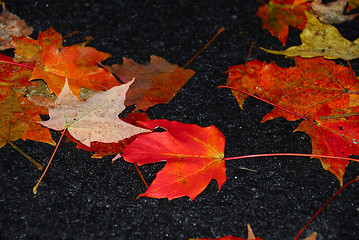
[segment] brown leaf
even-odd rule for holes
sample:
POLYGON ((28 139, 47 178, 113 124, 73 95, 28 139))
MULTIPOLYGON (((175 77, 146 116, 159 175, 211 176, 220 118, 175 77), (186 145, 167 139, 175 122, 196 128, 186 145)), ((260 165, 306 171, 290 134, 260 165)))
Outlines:
POLYGON ((115 64, 110 67, 106 66, 107 69, 115 74, 125 83, 135 78, 135 83, 130 88, 127 94, 125 105, 129 106, 134 104, 138 106, 134 111, 140 110, 140 109, 145 111, 152 106, 159 103, 169 103, 183 85, 196 73, 190 69, 186 69, 182 68, 177 65, 171 64, 162 58, 155 56, 151 56, 150 64, 142 65, 138 64, 134 61, 132 59, 124 58, 122 65, 115 64))
POLYGON ((13 37, 27 36, 31 34, 32 32, 32 28, 27 26, 25 22, 22 20, 16 15, 10 12, 5 8, 5 4, 2 5, 3 9, 2 13, 0 16, 0 50, 4 50, 6 49, 13 48, 13 47, 10 43, 13 37))
POLYGON ((347 0, 339 0, 325 4, 323 4, 322 0, 316 0, 318 1, 314 1, 311 5, 312 10, 313 10, 320 20, 322 22, 328 24, 340 24, 345 22, 346 21, 350 21, 354 18, 359 15, 359 13, 345 15, 343 14, 347 4, 347 0))

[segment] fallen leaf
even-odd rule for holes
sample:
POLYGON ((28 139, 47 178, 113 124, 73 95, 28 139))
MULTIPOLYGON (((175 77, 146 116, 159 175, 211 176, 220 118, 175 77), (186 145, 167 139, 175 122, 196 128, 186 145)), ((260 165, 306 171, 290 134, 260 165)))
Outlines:
POLYGON ((91 47, 83 47, 75 45, 58 49, 53 45, 51 44, 42 51, 41 58, 41 62, 34 69, 30 79, 43 79, 48 84, 50 91, 55 93, 57 97, 65 83, 65 79, 68 79, 68 83, 72 92, 79 98, 80 87, 83 87, 97 91, 102 90, 106 90, 120 84, 111 73, 104 69, 98 67, 98 63, 106 59, 111 56, 110 54, 98 51, 91 47))
POLYGON ((168 103, 177 93, 182 87, 195 73, 193 70, 181 68, 177 65, 171 64, 162 58, 155 56, 151 56, 150 63, 145 65, 137 64, 133 59, 123 58, 123 64, 121 65, 115 64, 110 67, 105 67, 116 75, 125 83, 135 78, 135 83, 130 87, 125 104, 127 106, 134 105, 132 104, 138 105, 134 111, 141 110, 145 111, 152 106, 159 103, 168 103))
POLYGON ((44 81, 40 80, 34 80, 30 82, 34 85, 32 85, 27 87, 26 92, 26 98, 35 105, 44 107, 47 109, 56 107, 55 106, 55 102, 57 98, 55 94, 51 93, 47 85, 44 81))
MULTIPOLYGON (((245 65, 234 66, 228 69, 229 76, 227 85, 233 88, 243 90, 251 94, 256 94, 257 96, 285 109, 288 111, 275 107, 272 112, 263 117, 262 122, 279 117, 284 117, 290 121, 306 118, 299 126, 297 131, 302 131, 306 133, 312 138, 313 150, 313 154, 319 154, 343 157, 349 157, 350 154, 359 154, 359 149, 355 143, 359 137, 359 132, 348 130, 358 127, 356 121, 357 117, 353 115, 347 116, 349 119, 339 118, 335 120, 331 119, 330 123, 320 118, 348 113, 348 109, 358 108, 358 100, 359 84, 358 79, 353 77, 351 70, 332 61, 325 60, 321 58, 309 59, 295 58, 296 66, 289 68, 281 68, 273 63, 267 64, 256 60, 249 62, 245 65), (331 112, 335 110, 337 113, 331 112)), ((342 184, 342 178, 344 174, 347 161, 334 160, 321 160, 324 167, 332 172, 342 184)), ((233 90, 232 92, 239 104, 241 108, 248 95, 233 90)))
POLYGON ((22 66, 14 65, 15 64, 11 58, 1 54, 0 55, 0 100, 4 99, 7 95, 10 89, 12 89, 17 92, 23 92, 26 87, 36 85, 36 84, 30 82, 29 79, 32 73, 32 69, 22 66), (6 61, 8 63, 1 62, 2 61, 6 61), (14 64, 10 64, 13 62, 14 64))
POLYGON ((47 143, 51 145, 56 145, 49 131, 49 129, 43 127, 38 123, 42 120, 40 116, 41 115, 48 115, 48 109, 44 107, 35 105, 26 98, 21 96, 18 97, 18 98, 23 110, 23 113, 19 119, 28 124, 29 128, 26 134, 22 136, 22 140, 24 140, 28 139, 34 141, 47 143))
POLYGON ((203 128, 193 124, 188 124, 162 119, 164 120, 155 120, 148 122, 141 122, 139 123, 153 131, 159 127, 165 129, 165 132, 155 132, 148 134, 141 134, 125 149, 122 155, 125 161, 141 165, 163 161, 167 161, 165 167, 157 174, 155 179, 145 193, 138 196, 141 197, 164 198, 172 199, 187 196, 192 200, 205 189, 212 179, 217 179, 219 191, 226 179, 226 171, 224 159, 224 150, 225 140, 223 134, 214 126, 207 127, 203 128))
POLYGON ((298 46, 294 46, 282 51, 270 50, 262 48, 261 49, 274 54, 285 55, 290 57, 299 56, 306 58, 311 58, 315 57, 322 56, 328 59, 335 59, 340 58, 346 60, 351 60, 359 57, 359 38, 352 42, 342 37, 338 30, 333 26, 322 23, 314 16, 310 14, 306 14, 308 21, 304 30, 300 35, 302 45, 298 46))
POLYGON ((13 48, 13 47, 10 43, 13 37, 27 36, 31 34, 32 32, 32 28, 26 25, 27 24, 16 15, 12 13, 7 10, 4 3, 2 5, 3 11, 2 9, 2 13, 0 16, 0 50, 4 50, 6 49, 13 48))
MULTIPOLYGON (((135 140, 136 136, 136 135, 132 137, 124 139, 119 142, 115 143, 111 143, 95 142, 97 141, 91 142, 90 147, 87 146, 83 144, 79 141, 75 139, 69 134, 65 133, 65 134, 69 139, 77 144, 76 147, 82 149, 87 150, 85 151, 96 152, 90 157, 93 158, 102 158, 106 156, 113 155, 117 155, 118 153, 122 153, 126 146, 128 145, 135 140)), ((130 124, 136 126, 140 127, 139 126, 138 122, 141 121, 149 121, 149 119, 146 113, 130 113, 126 118, 122 119, 124 121, 130 124)))
MULTIPOLYGON (((295 131, 303 131, 311 137, 312 149, 312 154, 319 154, 323 155, 348 157, 352 154, 359 155, 359 107, 357 107, 341 110, 334 110, 325 105, 317 113, 315 118, 311 121, 302 121, 295 131)), ((341 186, 343 185, 343 177, 345 173, 345 169, 349 162, 350 161, 327 159, 323 158, 321 162, 324 169, 329 171, 335 175, 340 182, 341 186)))
POLYGON ((317 232, 313 232, 311 235, 304 239, 305 240, 316 240, 317 236, 317 232))
POLYGON ((39 122, 43 125, 49 128, 59 131, 66 128, 73 137, 90 148, 90 143, 96 141, 106 143, 116 142, 140 133, 149 132, 149 130, 137 127, 120 120, 118 116, 125 108, 124 103, 127 90, 133 81, 112 88, 104 92, 98 93, 92 97, 85 101, 81 101, 71 92, 66 79, 64 87, 55 103, 55 108, 49 110, 50 120, 39 122))
MULTIPOLYGON (((226 237, 217 238, 217 240, 262 240, 261 238, 257 237, 255 237, 251 228, 249 224, 247 225, 248 231, 248 237, 247 239, 236 237, 230 235, 224 236, 226 237)), ((193 238, 189 239, 190 240, 216 240, 214 239, 201 238, 199 239, 191 239, 193 238)), ((314 240, 316 239, 311 239, 314 240)))
POLYGON ((359 0, 348 0, 349 6, 353 7, 351 8, 355 8, 359 7, 359 0))
POLYGON ((16 94, 13 90, 11 90, 7 97, 1 103, 1 124, 0 122, 1 130, 1 145, 3 145, 10 141, 14 141, 20 138, 23 140, 29 139, 30 140, 47 143, 53 145, 57 144, 53 140, 50 133, 48 129, 42 127, 37 121, 41 121, 40 115, 47 115, 47 109, 34 105, 25 98, 16 94))
POLYGON ((320 20, 322 22, 326 24, 339 24, 343 23, 347 21, 350 21, 359 15, 359 13, 355 14, 343 14, 347 4, 347 0, 339 0, 325 4, 323 4, 322 0, 315 0, 311 5, 312 9, 320 20))
POLYGON ((62 35, 54 30, 51 26, 48 30, 39 33, 37 41, 29 37, 17 37, 13 38, 11 44, 15 49, 15 55, 14 60, 17 62, 23 62, 40 61, 42 51, 49 45, 53 45, 58 49, 62 48, 62 41, 63 43, 62 35))
MULTIPOLYGON (((233 66, 226 71, 229 75, 227 85, 234 88, 243 90, 258 96, 306 118, 311 118, 326 102, 332 109, 340 109, 359 104, 358 99, 359 85, 358 80, 354 78, 350 69, 334 62, 326 60, 322 58, 308 59, 297 58, 295 60, 296 67, 282 68, 273 63, 268 64, 257 60, 251 61, 244 65, 233 66)), ((292 122, 301 118, 276 107, 272 112, 264 116, 262 122, 279 117, 283 117, 292 122)), ((243 104, 248 95, 235 91, 231 91, 243 110, 243 104)))
POLYGON ((292 8, 296 7, 297 5, 309 2, 312 2, 312 0, 294 0, 291 7, 292 8))
MULTIPOLYGON (((358 7, 359 7, 359 0, 347 0, 347 1, 349 5, 348 11, 350 9, 354 9, 358 7)), ((315 2, 316 0, 312 1, 314 0, 294 0, 294 2, 292 4, 292 8, 293 8, 298 5, 301 4, 309 2, 315 2)))
POLYGON ((263 27, 264 29, 268 29, 271 34, 276 37, 281 41, 283 45, 286 45, 286 40, 290 26, 294 27, 298 29, 303 30, 306 23, 306 17, 304 13, 309 9, 306 5, 301 5, 292 7, 293 0, 270 0, 269 3, 262 6, 258 8, 257 12, 257 16, 262 17, 263 27))
POLYGON ((0 148, 12 141, 15 141, 21 138, 28 130, 28 126, 25 122, 20 121, 16 118, 15 114, 19 114, 23 111, 21 107, 17 100, 15 92, 12 91, 4 100, 0 102, 0 148))

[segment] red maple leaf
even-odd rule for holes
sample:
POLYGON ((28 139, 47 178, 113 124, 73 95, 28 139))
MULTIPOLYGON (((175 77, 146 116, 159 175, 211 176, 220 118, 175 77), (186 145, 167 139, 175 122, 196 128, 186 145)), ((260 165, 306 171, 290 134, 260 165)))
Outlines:
POLYGON ((164 132, 155 132, 148 134, 141 134, 125 149, 122 155, 127 162, 136 163, 140 165, 165 161, 167 162, 166 166, 158 173, 155 179, 145 193, 138 196, 143 196, 155 198, 165 198, 172 199, 185 196, 189 196, 192 200, 205 189, 212 179, 217 179, 219 190, 226 180, 226 171, 224 159, 224 150, 225 140, 223 134, 214 126, 207 127, 203 128, 193 124, 187 124, 174 121, 169 121, 165 119, 139 123, 153 131, 159 127, 167 130, 164 132))
MULTIPOLYGON (((343 114, 350 114, 349 108, 358 106, 359 90, 359 83, 349 68, 337 64, 333 61, 329 61, 322 58, 309 59, 295 58, 296 66, 289 68, 282 68, 272 63, 269 64, 257 61, 252 61, 245 65, 234 66, 228 69, 229 76, 227 85, 235 89, 243 90, 251 94, 255 94, 277 106, 272 112, 264 116, 262 122, 279 117, 284 117, 288 120, 293 121, 301 118, 306 119, 297 130, 303 131, 311 136, 313 145, 313 153, 319 153, 332 156, 347 157, 351 154, 359 154, 359 149, 355 143, 359 137, 356 131, 348 132, 348 127, 356 127, 356 116, 352 115, 348 115, 348 121, 341 118, 336 118, 336 123, 333 125, 333 118, 330 122, 321 119, 343 114), (340 135, 344 135, 347 143, 338 140, 340 135), (336 132, 336 137, 333 139, 327 131, 336 132), (337 148, 346 148, 350 146, 346 151, 338 151, 337 148), (338 130, 338 128, 345 126, 346 130, 338 130)), ((341 183, 345 170, 345 166, 350 162, 335 160, 325 160, 325 164, 322 159, 323 166, 334 174, 338 178, 341 183)), ((241 106, 248 95, 237 91, 233 90, 233 94, 241 106)))
MULTIPOLYGON (((352 154, 359 155, 359 107, 355 107, 342 110, 333 110, 326 105, 318 111, 314 120, 301 122, 297 129, 294 131, 301 131, 306 133, 311 137, 312 143, 312 153, 325 155, 346 157, 352 154)), ((349 161, 342 161, 322 158, 321 161, 323 168, 333 173, 339 180, 342 186, 343 184, 343 177, 345 172, 345 168, 349 163, 349 161)))
POLYGON ((32 69, 23 66, 15 65, 16 64, 11 58, 4 55, 0 54, 0 100, 1 100, 6 97, 10 89, 21 91, 27 86, 36 85, 35 83, 29 81, 32 71, 32 69), (6 62, 1 62, 4 61, 6 62), (13 63, 15 64, 10 64, 13 63))
POLYGON ((307 5, 298 5, 292 8, 292 4, 295 0, 270 0, 269 3, 258 8, 257 12, 257 16, 262 17, 263 27, 264 29, 268 29, 271 34, 276 37, 285 45, 289 29, 289 25, 301 30, 303 30, 305 26, 306 22, 306 17, 304 12, 308 10, 307 5))

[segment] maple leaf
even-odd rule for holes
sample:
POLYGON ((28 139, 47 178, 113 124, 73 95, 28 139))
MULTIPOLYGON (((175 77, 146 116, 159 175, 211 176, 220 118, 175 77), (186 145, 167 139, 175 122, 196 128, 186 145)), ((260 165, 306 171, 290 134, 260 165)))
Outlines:
POLYGON ((1 143, 0 145, 1 147, 10 141, 14 141, 20 138, 23 140, 27 139, 47 143, 52 145, 56 145, 55 144, 48 129, 42 127, 37 121, 41 121, 40 114, 43 115, 47 114, 47 109, 34 105, 25 98, 17 95, 12 89, 6 98, 1 102, 1 120, 0 124, 1 128, 1 143))
POLYGON ((162 119, 164 120, 155 120, 148 122, 139 122, 144 126, 154 131, 158 127, 166 129, 166 132, 155 132, 148 134, 141 134, 125 149, 122 155, 125 161, 141 165, 163 161, 167 161, 165 167, 158 173, 155 179, 145 193, 138 196, 141 197, 164 198, 172 199, 187 196, 192 200, 205 189, 212 179, 217 179, 219 191, 226 180, 226 170, 224 160, 224 150, 225 140, 223 135, 215 126, 211 126, 203 128, 193 124, 188 124, 162 119))
POLYGON ((39 123, 49 128, 59 131, 66 128, 73 137, 90 148, 90 143, 96 141, 106 143, 117 142, 121 140, 143 132, 149 132, 149 130, 137 127, 120 120, 118 116, 125 108, 124 103, 127 90, 133 81, 112 88, 104 92, 97 93, 86 101, 81 101, 71 92, 66 79, 64 87, 55 103, 55 108, 49 110, 50 119, 39 123))
POLYGON ((335 27, 322 23, 315 17, 310 14, 306 14, 308 21, 304 30, 300 35, 302 45, 298 46, 294 46, 282 51, 271 50, 260 48, 271 53, 276 54, 285 55, 290 57, 299 56, 307 58, 311 58, 315 57, 322 56, 328 59, 334 59, 341 58, 345 60, 351 60, 359 57, 359 38, 351 42, 343 37, 335 27))
POLYGON ((12 89, 18 92, 22 92, 27 86, 33 86, 34 84, 29 81, 32 71, 32 69, 26 67, 10 64, 8 64, 14 61, 11 58, 1 54, 0 53, 0 100, 4 99, 7 95, 10 89, 12 89), (2 61, 4 61, 8 63, 1 62, 2 61))
POLYGON ((45 31, 38 34, 38 39, 36 40, 29 37, 17 37, 13 38, 11 44, 15 49, 15 55, 14 60, 17 62, 23 62, 40 61, 41 53, 47 46, 52 45, 59 49, 63 47, 62 44, 62 35, 54 30, 51 26, 49 29, 45 31))
POLYGON ((28 129, 28 125, 26 123, 17 120, 15 114, 23 111, 20 105, 17 100, 15 93, 12 91, 4 100, 0 102, 0 116, 1 114, 0 121, 0 148, 12 141, 15 141, 19 139, 26 133, 28 129))
MULTIPOLYGON (((252 230, 249 224, 247 225, 248 231, 248 237, 247 239, 231 236, 229 235, 224 237, 218 238, 216 239, 219 240, 262 240, 262 239, 258 237, 254 237, 256 236, 254 235, 252 230)), ((201 238, 199 239, 191 239, 193 238, 189 239, 190 240, 216 240, 214 239, 201 238)), ((314 238, 313 240, 315 240, 314 238)))
MULTIPOLYGON (((311 137, 312 147, 312 154, 317 154, 335 156, 341 156, 346 157, 352 154, 359 155, 359 107, 355 107, 342 110, 334 110, 325 105, 317 113, 313 121, 302 121, 295 131, 301 131, 306 133, 311 137)), ((349 162, 349 161, 327 159, 323 158, 321 162, 324 169, 328 170, 336 176, 340 182, 341 186, 343 185, 343 177, 345 173, 345 169, 349 162)))
POLYGON ((48 110, 46 107, 38 106, 34 104, 26 98, 21 96, 18 97, 18 98, 23 110, 23 114, 19 117, 23 122, 28 124, 29 128, 25 135, 21 136, 22 140, 24 140, 28 139, 34 141, 47 143, 51 145, 56 145, 55 141, 53 140, 50 132, 49 129, 43 127, 38 123, 42 120, 40 116, 41 115, 48 115, 48 110))
POLYGON ((258 8, 257 12, 257 16, 262 17, 263 27, 264 29, 268 29, 271 34, 276 37, 281 41, 283 45, 286 45, 286 40, 288 33, 289 29, 289 25, 301 30, 303 30, 306 23, 306 17, 304 13, 309 9, 306 5, 301 5, 292 7, 293 0, 272 0, 266 5, 264 5, 258 8))
MULTIPOLYGON (((65 134, 69 139, 77 144, 76 147, 82 149, 87 150, 85 151, 96 152, 90 157, 93 158, 102 158, 109 155, 117 155, 118 153, 122 153, 126 146, 128 145, 135 140, 136 136, 133 136, 129 138, 124 139, 119 142, 115 143, 91 142, 90 147, 87 146, 83 144, 79 141, 75 139, 69 134, 65 133, 65 134)), ((139 126, 138 122, 141 121, 148 121, 149 119, 146 113, 130 113, 126 118, 122 119, 124 121, 130 124, 135 126, 139 126)))
POLYGON ((359 0, 348 0, 349 5, 353 8, 355 8, 359 7, 359 0))
POLYGON ((13 48, 13 47, 10 43, 13 37, 27 36, 31 34, 32 32, 32 28, 26 25, 27 24, 16 15, 12 13, 7 10, 4 3, 2 5, 3 10, 1 15, 0 16, 0 50, 4 50, 6 49, 13 48))
POLYGON ((47 85, 44 81, 40 80, 34 80, 30 82, 34 85, 32 85, 27 87, 26 90, 26 98, 35 105, 45 107, 46 109, 50 108, 54 108, 57 97, 52 92, 51 94, 49 89, 47 85))
MULTIPOLYGON (((236 89, 240 89, 248 92, 252 94, 256 94, 260 97, 306 118, 310 118, 321 108, 323 104, 328 103, 331 108, 343 108, 359 104, 358 99, 358 95, 353 93, 359 92, 359 84, 349 68, 339 65, 332 61, 324 60, 323 58, 305 59, 297 57, 295 61, 296 66, 289 68, 282 68, 273 63, 268 64, 257 60, 252 61, 244 65, 233 66, 226 71, 229 75, 227 85, 236 89)), ((288 112, 275 108, 272 112, 264 116, 262 122, 282 116, 291 122, 302 118, 288 112)), ((244 100, 249 96, 237 91, 232 92, 242 109, 244 100)))
MULTIPOLYGON (((334 124, 333 122, 324 124, 321 118, 329 116, 329 110, 323 111, 324 106, 329 109, 345 111, 345 109, 358 107, 358 100, 359 84, 357 79, 353 77, 351 70, 332 61, 325 60, 322 58, 311 59, 295 58, 296 66, 287 69, 279 67, 273 63, 268 64, 255 60, 248 63, 246 65, 234 66, 228 69, 229 76, 227 85, 235 89, 244 90, 251 94, 255 94, 277 106, 272 112, 264 116, 262 122, 279 117, 284 117, 288 120, 293 121, 301 118, 308 119, 300 124, 297 130, 303 131, 309 135, 312 139, 313 149, 313 153, 323 153, 321 154, 343 157, 347 157, 351 154, 359 154, 359 150, 355 143, 359 137, 356 131, 351 132, 347 129, 357 127, 356 116, 350 116, 347 123, 341 118, 334 124), (345 140, 339 140, 339 136, 344 136, 345 140), (330 136, 330 132, 337 133, 330 136), (283 108, 289 111, 285 111, 281 108, 283 108)), ((342 178, 348 161, 332 160, 325 160, 321 159, 324 167, 332 172, 342 184, 342 178)), ((232 91, 241 108, 245 99, 248 95, 236 91, 232 91)), ((333 115, 345 114, 341 112, 333 115)))
POLYGON ((155 56, 151 56, 150 63, 145 65, 137 64, 133 59, 123 58, 123 64, 121 65, 115 64, 110 67, 105 67, 116 75, 125 83, 135 78, 135 83, 130 87, 125 104, 129 106, 134 104, 138 107, 133 111, 142 110, 146 111, 151 106, 160 103, 169 103, 171 100, 182 87, 195 73, 193 70, 181 68, 177 65, 171 64, 162 58, 155 56))
POLYGON ((325 4, 322 3, 322 0, 315 0, 311 5, 312 10, 313 10, 320 20, 322 22, 328 24, 340 24, 345 22, 346 21, 350 21, 354 18, 359 15, 358 13, 356 14, 351 14, 345 15, 343 14, 347 4, 347 0, 339 0, 325 4))
MULTIPOLYGON (((347 3, 348 1, 350 7, 352 8, 356 8, 359 7, 359 0, 347 0, 347 3)), ((297 5, 308 2, 312 2, 312 0, 294 0, 293 5, 292 3, 292 8, 293 8, 297 5)), ((339 1, 343 1, 341 0, 336 0, 339 1)), ((313 1, 316 2, 316 0, 313 1)))
POLYGON ((110 54, 98 51, 91 47, 73 46, 57 49, 55 46, 51 44, 42 51, 41 58, 41 63, 34 68, 32 75, 30 79, 43 79, 48 84, 50 91, 55 93, 57 96, 61 91, 63 85, 64 87, 65 79, 68 79, 69 85, 73 93, 79 98, 80 87, 83 87, 98 91, 101 90, 106 90, 112 87, 119 85, 119 83, 111 73, 104 69, 98 67, 98 63, 106 59, 111 56, 110 54))

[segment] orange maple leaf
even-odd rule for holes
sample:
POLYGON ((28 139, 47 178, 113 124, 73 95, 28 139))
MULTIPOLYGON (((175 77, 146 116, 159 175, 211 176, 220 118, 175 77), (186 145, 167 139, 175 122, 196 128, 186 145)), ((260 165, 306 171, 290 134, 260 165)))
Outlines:
MULTIPOLYGON (((357 116, 353 115, 347 115, 348 121, 340 117, 330 120, 323 120, 323 118, 327 119, 331 116, 342 116, 342 114, 350 114, 350 108, 354 108, 358 106, 359 90, 359 83, 349 68, 337 64, 333 61, 329 61, 322 58, 309 59, 295 58, 296 66, 289 68, 282 68, 272 63, 269 64, 257 61, 252 61, 245 65, 235 66, 228 69, 229 77, 227 83, 232 88, 246 91, 251 94, 255 94, 264 99, 277 106, 272 112, 264 116, 262 122, 279 117, 284 117, 288 120, 293 121, 301 118, 306 120, 301 123, 297 130, 305 132, 312 138, 313 153, 343 157, 347 157, 351 154, 359 154, 359 148, 356 142, 359 137, 357 131, 349 131, 348 129, 357 127, 357 116), (344 136, 345 141, 339 140, 340 136, 344 136), (335 133, 334 137, 330 132, 335 133)), ((342 180, 345 170, 345 166, 350 162, 337 160, 325 160, 321 159, 324 167, 332 172, 342 184, 342 180)), ((234 90, 232 92, 241 107, 248 95, 234 90)))
POLYGON ((257 12, 257 16, 262 17, 263 27, 264 29, 268 29, 271 34, 276 37, 285 45, 289 29, 289 25, 301 30, 303 30, 305 26, 306 22, 306 17, 304 12, 308 10, 308 7, 305 5, 299 5, 292 7, 293 0, 270 0, 269 3, 258 8, 257 12))
POLYGON ((153 131, 158 127, 168 130, 164 132, 155 132, 147 134, 141 134, 125 149, 122 155, 127 162, 136 163, 139 165, 163 161, 167 161, 166 166, 158 173, 155 179, 145 193, 139 195, 139 197, 168 198, 169 200, 185 196, 189 196, 192 200, 205 189, 212 179, 217 179, 219 190, 226 180, 226 171, 224 159, 224 150, 225 140, 223 134, 214 126, 207 127, 203 128, 193 124, 187 124, 163 119, 139 123, 153 131))
POLYGON ((14 141, 20 138, 23 140, 27 139, 47 143, 52 145, 56 145, 55 144, 48 129, 42 127, 38 122, 41 121, 40 115, 46 115, 48 112, 46 108, 35 106, 24 97, 23 97, 11 90, 7 96, 1 103, 1 124, 1 130, 0 137, 2 144, 0 144, 1 147, 9 141, 14 141))
MULTIPOLYGON (((249 224, 247 224, 248 233, 248 237, 247 239, 236 237, 230 235, 224 236, 226 237, 216 238, 217 239, 216 240, 257 240, 262 240, 261 238, 257 237, 256 238, 249 224)), ((198 239, 191 239, 193 238, 189 239, 190 240, 215 240, 213 239, 202 238, 198 239)))
POLYGON ((51 44, 42 51, 41 57, 41 61, 34 69, 30 79, 43 79, 48 84, 50 91, 58 95, 61 91, 67 77, 70 88, 75 95, 79 98, 80 88, 84 87, 85 88, 91 89, 96 91, 109 89, 120 84, 112 74, 112 73, 102 68, 98 68, 98 63, 106 59, 111 56, 111 54, 98 51, 91 47, 84 47, 76 45, 58 49, 55 45, 51 44))
POLYGON ((125 104, 129 106, 134 104, 138 107, 133 111, 142 110, 146 111, 151 106, 160 103, 168 103, 176 94, 181 88, 195 73, 192 69, 185 69, 173 64, 168 63, 165 59, 155 56, 151 56, 150 63, 145 65, 138 64, 131 59, 123 58, 123 64, 121 65, 116 64, 106 68, 115 74, 125 83, 135 78, 135 83, 130 87, 125 104))
POLYGON ((22 140, 24 140, 28 139, 34 141, 47 143, 52 145, 56 145, 48 129, 41 126, 39 122, 43 120, 40 117, 40 115, 48 115, 48 109, 45 107, 35 105, 24 97, 20 96, 18 98, 20 103, 23 110, 23 113, 18 118, 23 122, 28 124, 29 128, 25 135, 21 136, 22 140))
POLYGON ((15 49, 15 58, 14 58, 17 62, 21 62, 40 61, 41 53, 47 46, 51 44, 58 48, 62 48, 62 35, 54 30, 51 26, 48 30, 39 33, 37 40, 33 39, 29 37, 19 37, 13 38, 11 44, 15 49))

